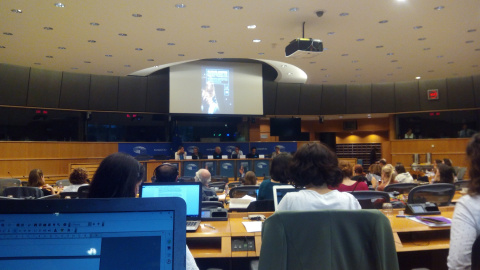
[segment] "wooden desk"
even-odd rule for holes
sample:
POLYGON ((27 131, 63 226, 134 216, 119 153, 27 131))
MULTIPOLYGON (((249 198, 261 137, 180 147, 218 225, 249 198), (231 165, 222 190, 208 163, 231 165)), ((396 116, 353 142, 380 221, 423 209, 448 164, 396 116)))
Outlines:
POLYGON ((456 191, 453 198, 452 199, 452 203, 456 203, 461 197, 467 194, 468 193, 463 194, 463 193, 460 192, 462 191, 456 191))
POLYGON ((187 233, 187 245, 195 258, 208 258, 231 257, 231 231, 229 221, 211 221, 207 222, 202 222, 196 232, 187 233), (201 226, 204 224, 208 224, 216 228, 214 229, 209 227, 201 226))

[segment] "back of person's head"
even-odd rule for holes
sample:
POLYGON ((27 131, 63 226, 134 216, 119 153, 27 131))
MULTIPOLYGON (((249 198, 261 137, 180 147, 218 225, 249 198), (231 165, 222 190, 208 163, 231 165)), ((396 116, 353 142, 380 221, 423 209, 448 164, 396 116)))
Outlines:
POLYGON ((100 164, 94 176, 89 189, 89 198, 103 198, 126 197, 136 197, 138 187, 142 181, 144 174, 144 167, 136 160, 132 156, 122 153, 115 153, 106 157, 100 164))
POLYGON ((444 158, 443 161, 444 164, 448 166, 453 167, 452 161, 450 159, 444 158))
POLYGON ((435 164, 439 165, 437 164, 441 164, 444 162, 442 160, 438 159, 436 159, 435 162, 435 164))
POLYGON ((30 171, 27 185, 33 187, 40 187, 45 185, 45 183, 43 177, 43 173, 41 169, 34 169, 30 171))
POLYGON ((380 164, 372 164, 369 168, 369 173, 374 174, 379 176, 381 175, 381 171, 382 167, 381 168, 380 164))
POLYGON ((454 182, 454 178, 453 171, 451 167, 445 164, 438 164, 437 169, 438 167, 440 178, 439 182, 442 183, 449 183, 453 184, 454 182))
POLYGON ((201 182, 203 186, 207 186, 210 181, 211 183, 211 173, 206 169, 201 169, 197 171, 195 175, 195 181, 197 182, 201 182))
POLYGON ((480 133, 476 133, 478 134, 473 135, 468 144, 466 149, 466 153, 469 161, 469 175, 471 179, 469 189, 469 195, 475 195, 480 194, 480 133))
POLYGON ((88 173, 86 169, 82 167, 77 167, 79 168, 74 168, 69 177, 69 179, 70 183, 76 185, 87 184, 88 182, 88 173))
POLYGON ((360 175, 364 175, 363 166, 359 164, 357 164, 355 165, 353 170, 355 174, 360 175))
POLYGON ((291 163, 290 170, 292 181, 296 186, 303 187, 308 185, 321 186, 325 184, 334 187, 338 186, 343 180, 341 171, 338 165, 338 161, 336 155, 325 145, 317 143, 307 143, 300 147, 296 152, 291 163))
POLYGON ((398 174, 405 173, 406 171, 406 170, 403 164, 401 163, 397 163, 395 167, 395 169, 398 174))
POLYGON ((394 167, 390 164, 386 164, 382 169, 382 174, 385 180, 385 184, 387 185, 390 184, 391 181, 395 173, 395 171, 394 167))
POLYGON ((290 181, 289 166, 292 160, 292 156, 290 154, 286 153, 282 153, 273 158, 270 168, 270 175, 272 179, 279 182, 284 184, 288 184, 290 181))
POLYGON ((379 160, 379 163, 382 167, 386 165, 387 163, 386 159, 383 158, 379 160))
POLYGON ((257 178, 254 172, 252 171, 247 171, 243 180, 243 185, 256 185, 257 183, 257 178))
POLYGON ((176 182, 176 181, 178 177, 178 168, 173 165, 169 163, 164 163, 164 164, 157 166, 154 171, 155 175, 152 179, 153 182, 176 182))
POLYGON ((351 178, 353 174, 352 166, 349 162, 342 160, 340 161, 339 162, 339 168, 341 169, 343 176, 343 178, 351 178))

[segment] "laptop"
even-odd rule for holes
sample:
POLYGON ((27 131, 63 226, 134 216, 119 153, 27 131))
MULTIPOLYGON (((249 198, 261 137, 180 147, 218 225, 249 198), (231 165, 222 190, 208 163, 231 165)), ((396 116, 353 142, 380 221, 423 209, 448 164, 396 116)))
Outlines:
POLYGON ((201 221, 202 186, 200 182, 185 182, 181 183, 177 182, 168 182, 164 183, 158 182, 160 183, 143 183, 140 189, 140 197, 144 198, 157 197, 178 197, 183 199, 186 203, 186 218, 187 220, 186 231, 196 231, 201 221))
POLYGON ((297 192, 300 190, 305 189, 303 188, 295 188, 294 186, 290 185, 277 185, 273 186, 273 192, 275 211, 277 211, 278 207, 278 205, 283 197, 288 193, 291 192, 297 192))
POLYGON ((34 269, 38 270, 67 269, 98 269, 102 270, 119 269, 185 269, 186 260, 185 203, 178 198, 151 198, 147 199, 125 198, 108 199, 43 200, 0 200, 0 269, 34 269))

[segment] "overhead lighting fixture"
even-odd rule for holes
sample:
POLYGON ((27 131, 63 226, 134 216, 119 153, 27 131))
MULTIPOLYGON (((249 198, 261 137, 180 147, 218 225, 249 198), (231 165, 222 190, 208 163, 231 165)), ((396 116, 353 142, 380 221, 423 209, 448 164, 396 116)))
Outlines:
POLYGON ((57 7, 63 8, 66 6, 62 3, 58 2, 59 3, 55 3, 54 6, 57 7))
POLYGON ((446 7, 442 6, 438 6, 433 9, 435 10, 442 10, 446 7))
POLYGON ((184 4, 176 4, 175 7, 178 8, 184 8, 187 6, 184 4))
POLYGON ((234 6, 233 9, 236 10, 240 10, 244 8, 241 6, 234 6))
POLYGON ((22 13, 22 10, 18 9, 11 9, 11 12, 16 13, 22 13))
POLYGON ((420 76, 416 76, 418 77, 416 77, 414 78, 418 80, 422 78, 420 76))
POLYGON ((248 25, 247 28, 250 29, 255 29, 256 27, 256 25, 248 25))
POLYGON ((253 41, 254 43, 258 43, 262 41, 259 39, 254 39, 253 41))
POLYGON ((288 10, 291 12, 295 12, 299 10, 299 8, 295 7, 291 8, 288 10))

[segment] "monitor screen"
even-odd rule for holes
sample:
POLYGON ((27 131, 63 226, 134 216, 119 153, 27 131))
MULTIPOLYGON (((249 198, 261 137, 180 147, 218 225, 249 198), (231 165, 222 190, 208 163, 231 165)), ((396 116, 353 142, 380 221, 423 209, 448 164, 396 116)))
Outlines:
POLYGON ((292 192, 299 192, 297 191, 304 189, 302 188, 295 188, 294 186, 290 185, 280 185, 278 186, 273 186, 273 193, 275 210, 277 210, 278 206, 278 205, 282 199, 287 193, 292 192))
POLYGON ((291 137, 295 137, 301 134, 301 118, 270 118, 270 135, 273 136, 291 137))

